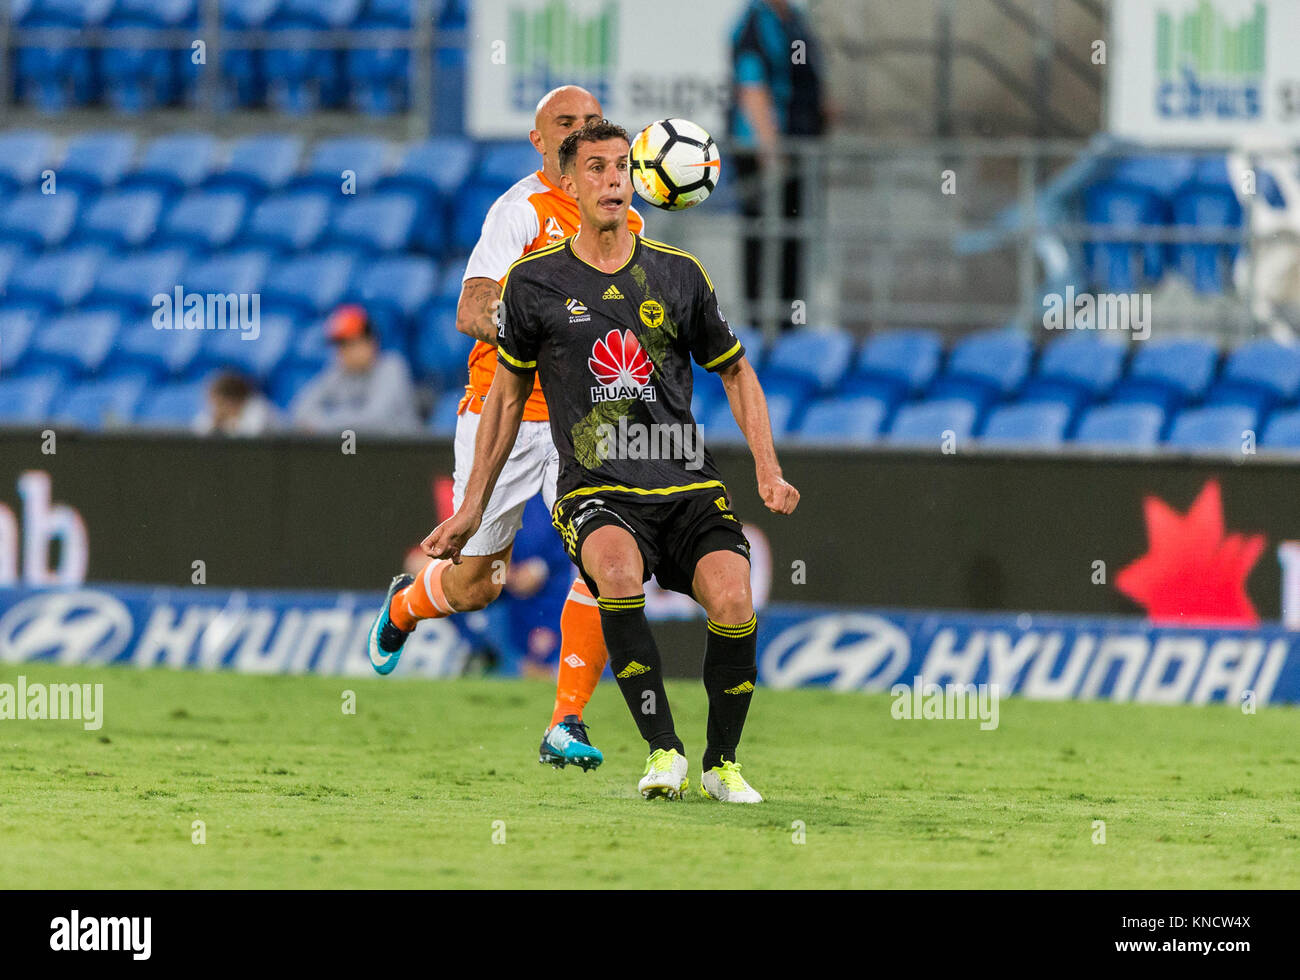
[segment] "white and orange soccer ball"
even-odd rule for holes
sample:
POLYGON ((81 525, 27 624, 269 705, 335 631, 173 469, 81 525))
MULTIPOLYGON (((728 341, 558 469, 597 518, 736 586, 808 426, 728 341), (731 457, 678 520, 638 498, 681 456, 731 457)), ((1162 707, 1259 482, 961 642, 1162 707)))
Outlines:
POLYGON ((704 202, 717 185, 720 173, 720 159, 718 149, 712 138, 703 128, 688 120, 672 118, 655 122, 644 128, 632 141, 629 156, 629 169, 634 189, 641 198, 655 207, 670 211, 680 211, 704 202))

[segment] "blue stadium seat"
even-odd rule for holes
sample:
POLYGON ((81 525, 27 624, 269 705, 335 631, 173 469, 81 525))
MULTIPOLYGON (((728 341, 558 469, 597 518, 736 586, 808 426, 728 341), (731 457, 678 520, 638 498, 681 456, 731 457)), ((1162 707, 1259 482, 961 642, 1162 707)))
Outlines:
POLYGON ((365 262, 359 266, 347 294, 348 298, 365 306, 387 346, 407 348, 407 339, 413 319, 432 297, 437 279, 436 266, 431 259, 419 256, 403 255, 365 262))
MULTIPOLYGON (((262 106, 265 101, 267 83, 264 54, 260 49, 242 48, 230 45, 223 48, 221 63, 222 73, 227 82, 226 101, 234 106, 243 107, 262 106)), ((234 30, 257 30, 265 27, 279 10, 282 0, 222 0, 222 26, 234 30)))
POLYGON ((448 438, 454 438, 456 428, 459 416, 458 407, 464 393, 462 389, 454 389, 443 392, 438 398, 428 423, 428 429, 432 434, 448 438))
POLYGON ((252 210, 242 241, 247 244, 262 245, 280 250, 299 252, 313 248, 321 239, 328 224, 332 206, 340 196, 329 191, 306 189, 273 194, 267 197, 252 210))
POLYGON ((887 441, 893 444, 923 445, 941 452, 945 432, 952 432, 959 444, 973 432, 978 414, 977 406, 969 400, 961 398, 941 398, 916 402, 906 403, 899 408, 887 435, 887 441))
MULTIPOLYGON (((1230 231, 1241 227, 1242 211, 1235 194, 1230 187, 1214 187, 1195 185, 1186 188, 1175 197, 1173 204, 1174 223, 1200 231, 1230 231)), ((1190 281, 1199 293, 1225 293, 1231 280, 1232 264, 1239 251, 1239 245, 1218 243, 1177 243, 1172 248, 1173 262, 1180 273, 1190 281)))
POLYGON ((1087 410, 1076 431, 1073 441, 1079 445, 1111 448, 1152 449, 1157 446, 1165 421, 1165 412, 1157 404, 1137 403, 1100 405, 1087 410))
POLYGON ((488 211, 502 192, 500 188, 493 186, 484 187, 471 185, 456 197, 452 209, 452 222, 449 243, 451 251, 461 254, 468 254, 477 242, 488 211))
POLYGON ((86 304, 116 307, 123 311, 143 314, 152 308, 154 298, 160 294, 172 295, 176 285, 186 286, 180 275, 189 259, 188 251, 173 248, 111 256, 100 266, 92 289, 86 298, 86 304))
POLYGON ((79 228, 78 237, 85 242, 99 242, 114 248, 129 249, 144 246, 156 234, 164 203, 163 194, 155 188, 139 187, 131 190, 111 191, 103 194, 85 211, 79 228))
POLYGON ((333 346, 329 341, 326 334, 325 320, 307 320, 299 321, 289 357, 289 366, 306 368, 315 373, 323 369, 333 358, 333 346))
POLYGON ((348 285, 355 262, 355 256, 349 253, 334 251, 298 256, 276 264, 267 277, 263 290, 266 303, 270 306, 294 311, 306 316, 321 316, 339 303, 348 285))
POLYGON ((1140 188, 1163 198, 1170 198, 1185 183, 1193 179, 1196 172, 1198 157, 1176 153, 1116 158, 1109 180, 1140 188))
MULTIPOLYGON (((10 274, 23 264, 30 260, 30 254, 18 244, 17 243, 0 244, 0 297, 4 296, 10 274)), ((5 366, 0 360, 0 371, 5 366)), ((0 355, 4 354, 0 350, 0 355)))
POLYGON ((851 363, 854 344, 853 336, 844 331, 798 330, 784 333, 774 344, 766 359, 763 377, 765 383, 777 378, 793 379, 811 389, 830 392, 846 374, 851 363))
POLYGON ((1218 349, 1204 340, 1184 339, 1164 342, 1146 342, 1140 346, 1125 377, 1118 383, 1113 392, 1112 402, 1147 401, 1161 405, 1168 412, 1188 402, 1200 400, 1207 391, 1217 366, 1218 349))
POLYGON ((208 178, 205 186, 212 188, 236 187, 260 194, 277 191, 287 186, 296 173, 303 148, 302 141, 298 137, 278 134, 264 134, 244 138, 233 144, 227 164, 208 178))
MULTIPOLYGON (((1163 252, 1159 244, 1142 244, 1135 240, 1109 240, 1085 243, 1085 258, 1093 287, 1102 290, 1116 292, 1135 292, 1143 282, 1158 280, 1163 272, 1163 252)), ((1085 218, 1089 223, 1107 226, 1112 230, 1129 230, 1144 226, 1158 226, 1167 223, 1169 215, 1168 205, 1152 191, 1140 187, 1112 182, 1100 182, 1086 189, 1084 195, 1085 218)))
POLYGON ((123 328, 109 362, 111 366, 124 372, 142 372, 157 380, 168 376, 179 377, 188 373, 195 362, 203 340, 203 331, 180 329, 163 330, 156 328, 152 316, 132 321, 123 328))
POLYGON ((980 437, 980 442, 987 446, 1028 447, 1054 450, 1062 445, 1066 429, 1072 414, 1072 406, 1061 402, 1037 401, 999 406, 991 412, 980 437))
POLYGON ((28 131, 8 131, 0 134, 0 190, 10 193, 24 187, 34 187, 40 182, 42 171, 50 167, 52 161, 53 147, 52 138, 44 132, 28 131))
POLYGON ((70 313, 42 323, 31 349, 31 359, 72 372, 88 375, 96 373, 105 363, 121 330, 121 316, 113 311, 103 311, 70 313))
POLYGON ((337 137, 320 141, 315 145, 303 173, 295 182, 296 187, 306 186, 322 188, 341 195, 344 181, 343 173, 350 171, 354 176, 355 193, 360 196, 372 189, 384 174, 386 160, 389 153, 389 144, 384 140, 368 137, 337 137))
POLYGON ((456 303, 443 300, 436 300, 427 306, 420 316, 412 353, 413 371, 419 376, 435 380, 440 387, 452 387, 465 384, 467 377, 467 358, 474 345, 473 339, 459 332, 455 326, 456 303))
POLYGON ((813 404, 806 410, 797 435, 801 442, 815 444, 870 444, 879 438, 882 426, 889 411, 889 405, 880 399, 868 396, 824 399, 813 404))
MULTIPOLYGON (((189 50, 173 50, 141 43, 129 34, 130 40, 124 40, 120 47, 109 47, 100 54, 100 68, 108 102, 119 111, 134 113, 156 107, 178 104, 183 88, 192 88, 198 68, 191 63, 189 50)), ((106 25, 110 29, 165 29, 198 28, 198 0, 119 0, 106 25)))
MULTIPOLYGON (((371 194, 361 197, 346 197, 335 210, 325 239, 326 243, 371 252, 390 252, 406 248, 411 242, 422 207, 420 199, 408 192, 393 191, 371 194)), ((441 228, 433 231, 435 241, 441 238, 441 228)))
MULTIPOLYGON (((269 47, 264 54, 267 83, 267 99, 270 106, 284 112, 301 115, 323 108, 337 108, 343 104, 347 83, 342 73, 342 52, 291 41, 282 46, 269 47)), ((350 27, 358 20, 364 0, 285 0, 267 26, 274 32, 341 29, 350 27)))
MULTIPOLYGON (((387 115, 406 110, 409 104, 409 84, 410 56, 407 47, 381 44, 377 39, 374 46, 353 48, 344 53, 344 72, 350 88, 350 102, 353 107, 370 115, 387 115)), ((371 0, 366 9, 366 15, 354 26, 359 30, 379 31, 411 28, 415 11, 411 0, 395 3, 391 0, 371 0)))
POLYGON ((247 198, 242 191, 233 190, 205 190, 188 193, 170 208, 158 236, 159 243, 188 245, 211 251, 219 250, 233 243, 243 225, 248 206, 247 198))
POLYGON ((79 136, 70 143, 62 163, 57 170, 60 193, 64 188, 96 192, 112 187, 119 183, 130 169, 136 153, 136 139, 132 134, 115 132, 97 132, 79 136))
POLYGON ((442 137, 414 144, 407 149, 401 161, 393 171, 380 182, 380 189, 401 188, 425 192, 435 192, 445 200, 451 200, 468 178, 475 158, 475 148, 469 140, 456 137, 442 137))
POLYGON ((182 282, 187 291, 198 293, 237 293, 252 294, 261 291, 265 282, 271 259, 270 253, 255 248, 240 251, 226 252, 208 258, 200 257, 192 260, 185 270, 182 282))
POLYGON ((43 307, 31 303, 30 305, 6 305, 0 309, 0 377, 6 376, 22 366, 25 356, 36 333, 37 324, 41 322, 43 315, 43 307))
POLYGON ((1242 452, 1244 433, 1257 431, 1258 415, 1248 407, 1239 405, 1222 405, 1186 410, 1176 417, 1165 443, 1168 448, 1188 450, 1218 450, 1242 452))
POLYGON ((149 384, 148 376, 142 373, 112 376, 79 383, 70 387, 52 408, 53 421, 92 430, 129 424, 133 419, 136 407, 142 399, 149 384))
POLYGON ((283 367, 276 374, 270 386, 268 394, 274 404, 280 409, 287 412, 291 409, 293 401, 305 386, 312 381, 318 372, 304 365, 288 364, 283 367))
POLYGON ((1208 402, 1215 404, 1245 404, 1259 411, 1269 411, 1279 403, 1295 401, 1300 395, 1300 348, 1281 344, 1271 339, 1261 339, 1239 346, 1228 355, 1221 378, 1206 396, 1208 402))
POLYGON ((217 154, 217 143, 213 136, 203 133, 177 133, 158 137, 149 144, 140 163, 123 181, 123 186, 152 186, 169 193, 175 193, 195 187, 205 180, 213 171, 217 154))
POLYGON ((542 159, 530 142, 516 140, 505 142, 489 142, 482 145, 479 163, 470 176, 473 186, 495 190, 494 198, 523 178, 541 169, 542 159))
POLYGON ((1053 340, 1044 351, 1031 382, 1048 382, 1078 389, 1091 399, 1104 397, 1114 386, 1122 374, 1127 350, 1125 345, 1092 335, 1066 333, 1053 340))
POLYGON ((204 331, 198 359, 191 369, 203 370, 207 368, 232 369, 263 382, 269 379, 289 355, 295 335, 296 323, 293 318, 282 314, 261 313, 257 333, 234 330, 214 330, 204 331))
POLYGON ((53 194, 45 194, 38 190, 24 191, 0 208, 0 241, 15 242, 32 249, 47 249, 59 247, 69 238, 76 224, 80 201, 77 193, 71 189, 53 194))
POLYGON ((135 423, 141 427, 160 429, 182 429, 189 430, 206 403, 206 392, 208 383, 205 379, 194 381, 170 383, 153 388, 146 393, 135 413, 135 423))
MULTIPOLYGON (((69 42, 44 41, 37 45, 17 48, 15 55, 15 81, 18 96, 45 113, 58 113, 72 106, 88 104, 96 99, 99 93, 93 54, 87 47, 69 42)), ((116 0, 38 0, 21 17, 22 27, 94 28, 103 24, 116 0)))
POLYGON ((1300 450, 1300 409, 1277 412, 1269 420, 1260 443, 1261 448, 1280 450, 1300 450))
POLYGON ((942 356, 942 343, 933 331, 921 329, 894 329, 880 332, 869 338, 863 346, 856 367, 846 382, 846 390, 875 394, 892 403, 922 394, 930 385, 938 371, 942 356))
POLYGON ((56 372, 44 371, 20 376, 0 377, 0 424, 18 425, 39 423, 48 419, 50 407, 56 403, 56 398, 62 386, 61 376, 56 372))
POLYGON ((19 267, 11 275, 7 289, 9 300, 31 300, 58 308, 74 307, 87 295, 94 283, 96 275, 104 257, 104 251, 98 246, 83 246, 76 248, 46 253, 19 267))
POLYGON ((930 394, 933 398, 956 397, 965 398, 982 406, 1012 395, 1020 389, 1028 373, 1033 351, 1031 343, 1024 333, 1015 329, 999 329, 972 334, 958 343, 951 352, 944 372, 933 384, 930 394))

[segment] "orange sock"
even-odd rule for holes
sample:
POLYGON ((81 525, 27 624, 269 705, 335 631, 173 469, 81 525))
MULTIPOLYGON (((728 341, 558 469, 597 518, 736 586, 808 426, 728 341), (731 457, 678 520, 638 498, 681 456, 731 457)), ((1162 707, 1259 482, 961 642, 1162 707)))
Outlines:
POLYGON ((410 632, 420 620, 445 617, 456 611, 447 599, 442 586, 442 576, 453 563, 448 559, 436 559, 430 561, 410 586, 395 593, 389 607, 390 618, 398 628, 410 632))
POLYGON ((604 670, 608 656, 603 635, 599 610, 595 599, 583 581, 579 579, 574 582, 563 609, 561 617, 561 655, 557 683, 557 694, 551 723, 553 727, 567 715, 576 715, 580 718, 604 670))

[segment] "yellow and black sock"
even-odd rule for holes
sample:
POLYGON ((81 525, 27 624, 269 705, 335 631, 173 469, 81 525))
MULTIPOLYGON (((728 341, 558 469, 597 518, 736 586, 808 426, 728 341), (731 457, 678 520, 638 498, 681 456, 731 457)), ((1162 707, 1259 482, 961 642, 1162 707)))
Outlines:
POLYGON ((640 732, 652 751, 675 749, 684 756, 684 746, 675 731, 672 716, 663 682, 660 656, 644 612, 645 596, 641 595, 618 598, 598 597, 602 630, 612 670, 640 732))
POLYGON ((708 697, 707 745, 702 764, 704 772, 719 765, 724 759, 734 761, 752 696, 757 675, 756 664, 756 616, 744 623, 731 625, 708 621, 708 634, 703 669, 703 681, 708 697))

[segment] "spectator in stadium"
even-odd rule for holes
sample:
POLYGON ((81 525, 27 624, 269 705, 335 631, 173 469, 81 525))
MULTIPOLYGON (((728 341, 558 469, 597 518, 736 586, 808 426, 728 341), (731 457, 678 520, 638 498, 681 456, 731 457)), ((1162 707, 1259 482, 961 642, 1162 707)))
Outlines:
POLYGON ((408 365, 398 352, 382 352, 370 318, 362 306, 349 304, 338 308, 326 323, 327 334, 336 351, 335 363, 310 382, 295 398, 292 408, 293 421, 297 427, 315 432, 340 432, 345 429, 380 434, 417 432, 420 424, 415 408, 416 397, 408 365))
MULTIPOLYGON (((778 214, 784 218, 796 218, 806 214, 803 197, 805 167, 781 156, 782 137, 813 137, 825 133, 828 111, 823 99, 821 65, 811 29, 804 13, 786 0, 751 0, 732 33, 732 66, 733 98, 729 113, 729 128, 743 216, 752 220, 763 217, 765 185, 778 175, 783 163, 786 175, 779 188, 778 214)), ((768 245, 780 244, 778 295, 783 311, 775 317, 779 330, 791 326, 790 303, 805 295, 800 273, 801 247, 798 238, 783 236, 768 245)), ((764 237, 750 233, 744 243, 745 294, 750 311, 757 311, 762 298, 764 237)))
POLYGON ((194 421, 194 431, 201 435, 208 436, 254 437, 266 434, 279 426, 280 418, 274 406, 249 379, 235 372, 226 371, 215 376, 208 387, 206 404, 194 421))

